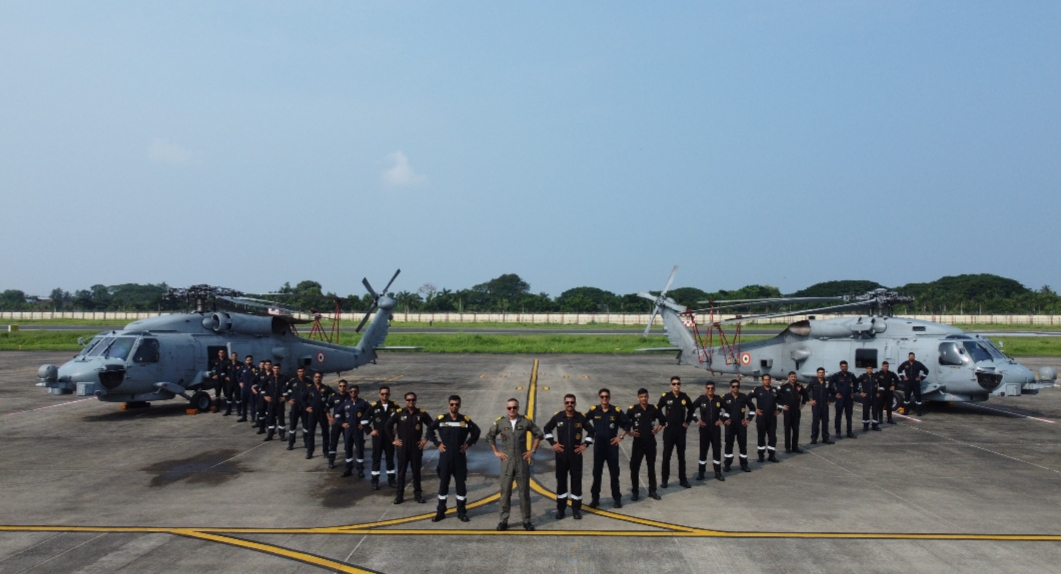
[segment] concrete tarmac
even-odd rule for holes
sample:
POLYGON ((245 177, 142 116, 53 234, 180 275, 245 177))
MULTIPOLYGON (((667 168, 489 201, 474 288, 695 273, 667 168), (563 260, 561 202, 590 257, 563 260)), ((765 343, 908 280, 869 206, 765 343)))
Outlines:
MULTIPOLYGON (((121 411, 118 405, 72 396, 52 396, 34 385, 39 364, 64 362, 71 353, 4 352, 0 362, 0 572, 312 572, 532 571, 537 572, 687 572, 711 570, 777 572, 889 571, 1042 572, 1061 562, 1061 389, 1048 389, 1036 396, 994 398, 982 404, 933 405, 922 418, 900 418, 882 432, 861 432, 859 405, 855 413, 857 440, 843 439, 832 445, 809 445, 810 412, 804 409, 800 442, 807 454, 785 454, 779 428, 780 464, 755 462, 755 429, 748 430, 752 473, 729 472, 725 481, 695 479, 700 433, 690 428, 686 457, 692 489, 677 486, 675 462, 662 501, 629 498, 629 438, 620 445, 624 507, 614 511, 606 483, 601 510, 579 521, 554 519, 552 456, 545 444, 534 459, 533 531, 497 532, 497 461, 482 441, 470 451, 470 522, 431 522, 438 482, 433 469, 438 452, 429 446, 424 455, 424 505, 413 503, 410 485, 404 505, 393 505, 394 489, 371 490, 367 479, 341 478, 318 452, 312 460, 278 440, 264 444, 248 425, 218 414, 186 415, 183 401, 158 402, 147 409, 121 411)), ((433 415, 442 414, 448 394, 462 395, 466 413, 485 430, 502 413, 505 399, 516 396, 541 425, 561 406, 564 393, 576 393, 581 411, 590 408, 600 387, 609 387, 618 406, 633 404, 637 387, 648 387, 655 402, 674 373, 684 377, 684 390, 695 398, 708 374, 663 355, 614 356, 596 355, 438 355, 396 353, 346 376, 372 401, 381 385, 390 384, 396 400, 408 389, 419 393, 419 405, 433 415)), ((1028 367, 1061 366, 1059 359, 1021 359, 1028 367)), ((589 500, 591 457, 588 451, 583 490, 589 500)), ((642 468, 642 497, 648 479, 642 468)))

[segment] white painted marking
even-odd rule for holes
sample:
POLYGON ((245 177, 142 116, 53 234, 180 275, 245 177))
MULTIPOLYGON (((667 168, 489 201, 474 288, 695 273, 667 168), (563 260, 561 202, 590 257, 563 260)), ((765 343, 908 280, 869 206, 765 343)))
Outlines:
POLYGON ((142 536, 138 536, 118 549, 102 557, 94 563, 76 571, 76 574, 110 574, 128 566, 133 562, 169 541, 172 537, 167 534, 148 534, 142 536))
POLYGON ((1000 456, 1004 458, 1029 465, 1061 475, 1061 471, 1051 468, 1039 465, 1028 461, 1004 454, 970 443, 964 442, 936 433, 917 427, 910 426, 909 428, 935 436, 962 445, 1000 456))
POLYGON ((96 397, 88 397, 88 398, 71 401, 38 407, 32 409, 28 409, 6 413, 1 416, 5 416, 46 409, 68 405, 82 402, 94 399, 96 397))
POLYGON ((969 406, 990 410, 1015 416, 1039 421, 1052 424, 1056 424, 1056 421, 1047 419, 1030 416, 1002 409, 995 408, 982 405, 969 403, 969 406))

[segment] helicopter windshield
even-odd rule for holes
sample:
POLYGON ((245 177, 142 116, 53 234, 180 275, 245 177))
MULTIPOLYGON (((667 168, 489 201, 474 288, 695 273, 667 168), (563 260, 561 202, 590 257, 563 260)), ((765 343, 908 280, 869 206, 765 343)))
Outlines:
POLYGON ((78 354, 77 357, 85 357, 89 355, 93 350, 104 338, 100 336, 96 336, 86 344, 78 354))
POLYGON ((114 340, 104 352, 103 355, 106 358, 117 359, 123 361, 127 359, 136 339, 132 337, 119 337, 114 340))
POLYGON ((962 344, 974 362, 989 361, 993 359, 991 353, 983 346, 974 341, 968 340, 962 341, 962 344))
POLYGON ((995 360, 1010 360, 1010 358, 999 350, 988 338, 983 338, 978 340, 982 347, 986 349, 995 360))
POLYGON ((84 357, 93 357, 100 356, 110 345, 114 341, 114 337, 107 337, 103 338, 98 338, 98 343, 89 345, 93 348, 89 351, 84 353, 84 357))

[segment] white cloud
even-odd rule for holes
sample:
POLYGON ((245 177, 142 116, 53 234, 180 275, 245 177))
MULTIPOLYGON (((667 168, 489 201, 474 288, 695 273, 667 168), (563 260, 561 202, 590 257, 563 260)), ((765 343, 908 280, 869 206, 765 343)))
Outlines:
POLYGON ((390 187, 410 187, 422 185, 427 183, 427 176, 416 173, 411 166, 406 155, 401 150, 388 155, 387 159, 393 162, 393 166, 383 172, 381 176, 382 183, 390 187))
POLYGON ((148 150, 148 155, 151 160, 155 162, 176 165, 184 165, 190 163, 193 159, 193 153, 189 150, 162 138, 154 138, 151 143, 148 150))

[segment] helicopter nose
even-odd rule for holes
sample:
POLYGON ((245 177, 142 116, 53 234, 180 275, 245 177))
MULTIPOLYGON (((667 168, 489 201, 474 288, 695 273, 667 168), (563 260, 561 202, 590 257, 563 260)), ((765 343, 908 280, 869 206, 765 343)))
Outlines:
MULTIPOLYGON (((105 366, 99 362, 84 362, 65 365, 59 369, 58 377, 60 381, 76 384, 77 396, 100 396, 106 394, 108 388, 115 388, 117 384, 108 386, 103 383, 101 375, 107 372, 105 366)), ((124 370, 121 375, 124 377, 124 370)))

